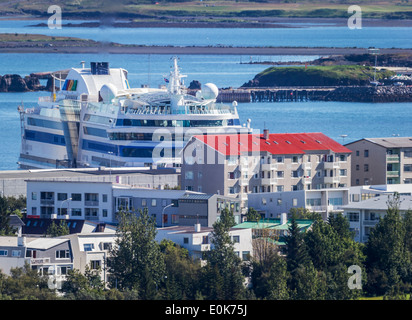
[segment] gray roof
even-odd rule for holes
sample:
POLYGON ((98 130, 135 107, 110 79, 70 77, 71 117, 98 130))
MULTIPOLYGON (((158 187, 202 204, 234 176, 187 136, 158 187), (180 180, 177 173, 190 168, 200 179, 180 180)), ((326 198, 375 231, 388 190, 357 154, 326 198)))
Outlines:
MULTIPOLYGON (((384 195, 376 197, 358 202, 353 202, 349 204, 341 207, 344 209, 357 209, 378 210, 388 210, 388 203, 389 195, 384 195)), ((412 196, 404 196, 400 195, 400 204, 399 209, 402 211, 406 211, 412 208, 412 196)))
POLYGON ((366 140, 379 145, 386 148, 395 148, 412 147, 412 137, 389 137, 387 138, 368 138, 364 139, 366 140))
POLYGON ((214 194, 190 194, 188 193, 184 195, 178 200, 183 200, 187 199, 194 200, 207 200, 214 196, 214 194))
POLYGON ((19 216, 15 215, 10 215, 9 220, 9 225, 14 226, 23 226, 25 225, 23 221, 21 220, 19 216))

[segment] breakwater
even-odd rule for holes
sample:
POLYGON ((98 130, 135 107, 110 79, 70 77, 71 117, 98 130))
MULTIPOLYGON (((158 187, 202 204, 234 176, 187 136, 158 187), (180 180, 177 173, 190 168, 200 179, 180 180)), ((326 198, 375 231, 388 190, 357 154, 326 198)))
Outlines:
POLYGON ((379 86, 347 87, 320 87, 316 88, 310 87, 271 88, 237 89, 220 89, 217 99, 218 102, 230 102, 234 101, 241 102, 284 102, 325 101, 360 102, 412 102, 412 86, 379 86))

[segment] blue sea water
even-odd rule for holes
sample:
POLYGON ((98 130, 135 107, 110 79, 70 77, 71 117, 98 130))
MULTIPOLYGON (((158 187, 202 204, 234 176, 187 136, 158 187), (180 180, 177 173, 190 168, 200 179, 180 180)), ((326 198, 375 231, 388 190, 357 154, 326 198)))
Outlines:
MULTIPOLYGON (((218 45, 231 46, 253 46, 322 47, 355 47, 366 48, 370 47, 381 48, 411 48, 412 42, 410 27, 364 27, 360 29, 349 29, 349 27, 308 25, 304 28, 122 28, 104 27, 98 28, 76 27, 63 27, 59 29, 51 29, 46 26, 38 27, 32 26, 41 23, 47 23, 47 19, 43 20, 28 20, 24 21, 0 20, 0 33, 26 33, 33 34, 38 33, 53 36, 66 36, 84 38, 99 41, 117 42, 124 44, 190 46, 194 45, 203 46, 214 46, 218 45)), ((71 22, 63 20, 62 23, 71 22)))
MULTIPOLYGON (((30 21, 16 21, 0 20, 0 33, 38 33, 57 35, 75 36, 100 40, 133 43, 168 45, 209 45, 270 46, 348 46, 365 47, 374 46, 380 48, 390 47, 411 48, 411 28, 366 28, 360 31, 339 27, 318 27, 286 29, 172 29, 162 30, 162 28, 144 29, 110 28, 104 30, 85 28, 63 28, 60 34, 56 34, 55 30, 25 27, 30 21)), ((314 102, 239 103, 238 110, 242 123, 251 118, 251 127, 262 130, 265 126, 272 132, 322 132, 341 143, 345 143, 367 137, 412 136, 412 103, 364 103, 314 102)), ((33 72, 54 71, 80 66, 80 61, 108 61, 111 67, 121 67, 127 69, 130 83, 133 87, 139 87, 143 84, 149 84, 152 88, 164 83, 163 78, 168 75, 171 66, 170 55, 130 55, 101 53, 97 55, 85 54, 0 54, 0 75, 9 74, 19 74, 23 76, 33 72)), ((192 55, 179 55, 182 72, 188 76, 185 80, 187 86, 193 79, 204 83, 211 82, 222 88, 229 87, 239 87, 268 66, 257 64, 244 64, 250 61, 306 61, 314 59, 318 56, 274 56, 192 55)), ((40 96, 49 95, 49 92, 29 92, 25 93, 0 93, 0 170, 16 170, 20 147, 21 129, 17 106, 22 103, 27 107, 34 106, 40 96)))

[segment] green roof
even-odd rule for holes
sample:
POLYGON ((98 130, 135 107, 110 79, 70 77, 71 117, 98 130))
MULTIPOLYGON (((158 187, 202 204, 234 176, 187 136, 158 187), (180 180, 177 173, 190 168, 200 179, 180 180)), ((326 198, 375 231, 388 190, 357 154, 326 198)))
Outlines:
MULTIPOLYGON (((233 227, 234 228, 247 229, 247 228, 256 229, 264 229, 269 228, 267 229, 282 230, 288 230, 290 226, 291 222, 290 218, 285 224, 281 224, 279 219, 263 219, 258 222, 254 221, 247 221, 239 224, 233 227)), ((306 229, 310 227, 313 223, 314 221, 312 220, 300 219, 296 221, 300 229, 306 229)))

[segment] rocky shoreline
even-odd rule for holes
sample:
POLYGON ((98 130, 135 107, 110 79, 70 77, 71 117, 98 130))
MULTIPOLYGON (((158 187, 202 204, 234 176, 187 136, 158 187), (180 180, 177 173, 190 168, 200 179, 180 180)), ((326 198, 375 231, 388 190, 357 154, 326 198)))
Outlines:
POLYGON ((0 92, 18 92, 41 91, 52 91, 53 86, 53 82, 50 74, 46 74, 42 76, 35 74, 31 74, 27 76, 23 77, 17 74, 6 74, 2 76, 0 74, 0 92), (43 86, 40 82, 40 79, 47 79, 47 84, 43 86))
POLYGON ((323 97, 320 97, 319 100, 326 101, 357 102, 412 102, 412 86, 377 86, 375 87, 340 87, 335 89, 323 97))

